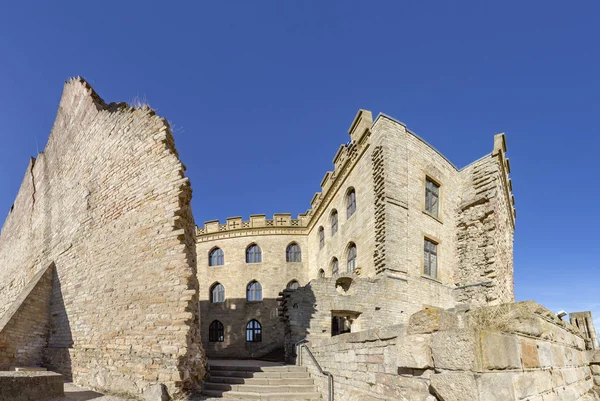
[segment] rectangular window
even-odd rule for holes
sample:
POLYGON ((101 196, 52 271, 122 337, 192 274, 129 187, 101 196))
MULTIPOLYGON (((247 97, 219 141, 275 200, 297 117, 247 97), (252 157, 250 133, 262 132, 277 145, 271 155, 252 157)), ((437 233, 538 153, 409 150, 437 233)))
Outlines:
POLYGON ((439 207, 439 190, 440 186, 428 178, 426 179, 425 198, 425 210, 430 213, 434 216, 438 217, 439 207))
POLYGON ((424 246, 424 274, 432 277, 436 279, 438 274, 437 251, 437 246, 438 244, 426 238, 425 237, 424 246))

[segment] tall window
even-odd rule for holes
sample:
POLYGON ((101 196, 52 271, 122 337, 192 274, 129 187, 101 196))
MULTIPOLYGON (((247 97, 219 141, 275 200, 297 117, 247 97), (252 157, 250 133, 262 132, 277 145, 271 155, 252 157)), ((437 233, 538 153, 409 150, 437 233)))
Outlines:
POLYGON ((320 269, 318 273, 318 277, 321 278, 325 278, 325 271, 322 269, 320 269))
POLYGON ((339 273, 339 270, 338 259, 334 257, 332 260, 331 265, 332 275, 335 275, 339 273))
POLYGON ((338 230, 338 215, 337 210, 334 209, 331 214, 331 231, 332 237, 338 230))
POLYGON ((355 191, 352 187, 348 192, 346 196, 347 217, 348 218, 349 218, 353 215, 356 210, 356 195, 355 191))
POLYGON ((254 244, 251 244, 246 250, 246 263, 258 263, 262 262, 262 256, 261 249, 258 245, 254 244))
POLYGON ((224 328, 223 324, 219 321, 215 320, 210 324, 209 329, 209 342, 223 342, 224 340, 224 328))
POLYGON ((439 212, 439 190, 440 186, 428 178, 426 179, 425 200, 425 207, 426 211, 437 217, 439 212))
POLYGON ((219 248, 214 248, 209 254, 209 266, 219 266, 224 264, 224 255, 223 251, 219 248))
POLYGON ((293 291, 298 289, 299 288, 299 284, 298 281, 294 280, 293 280, 289 282, 286 287, 287 290, 291 290, 293 291))
POLYGON ((354 272, 356 268, 357 249, 354 243, 350 243, 348 250, 347 257, 347 272, 350 273, 354 272))
POLYGON ((246 341, 249 342, 261 342, 262 340, 262 329, 261 325, 257 320, 253 319, 254 320, 249 321, 246 327, 246 341))
POLYGON ((210 302, 213 303, 223 303, 225 300, 225 293, 224 286, 218 282, 212 285, 210 292, 210 302))
POLYGON ((301 251, 300 247, 297 243, 293 243, 289 245, 288 246, 286 250, 286 261, 289 262, 301 262, 301 251))
POLYGON ((425 237, 424 246, 424 274, 432 277, 436 279, 438 274, 437 255, 437 246, 438 244, 426 238, 425 237))
POLYGON ((325 240, 324 228, 321 226, 318 231, 319 239, 319 245, 320 249, 323 248, 325 240))
POLYGON ((247 301, 262 301, 262 289, 261 284, 256 281, 253 281, 247 285, 247 301))

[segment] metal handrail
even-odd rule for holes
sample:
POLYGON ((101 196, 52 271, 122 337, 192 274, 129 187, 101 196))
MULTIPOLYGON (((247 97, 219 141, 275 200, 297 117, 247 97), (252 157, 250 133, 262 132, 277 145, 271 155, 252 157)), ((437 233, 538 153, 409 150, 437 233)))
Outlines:
POLYGON ((333 396, 333 375, 329 372, 323 370, 311 351, 308 347, 307 343, 310 342, 305 338, 295 343, 295 345, 297 356, 297 365, 302 366, 302 348, 304 348, 308 353, 313 362, 316 366, 321 374, 328 377, 328 401, 334 401, 333 396))

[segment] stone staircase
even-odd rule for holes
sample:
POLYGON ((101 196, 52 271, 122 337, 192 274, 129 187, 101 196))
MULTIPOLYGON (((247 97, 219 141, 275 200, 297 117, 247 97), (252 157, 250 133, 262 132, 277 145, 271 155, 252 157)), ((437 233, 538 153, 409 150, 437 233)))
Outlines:
POLYGON ((322 400, 318 392, 313 380, 310 376, 305 367, 262 362, 258 361, 225 361, 217 362, 209 361, 209 377, 204 385, 203 395, 210 397, 243 400, 267 400, 272 401, 295 400, 322 400))

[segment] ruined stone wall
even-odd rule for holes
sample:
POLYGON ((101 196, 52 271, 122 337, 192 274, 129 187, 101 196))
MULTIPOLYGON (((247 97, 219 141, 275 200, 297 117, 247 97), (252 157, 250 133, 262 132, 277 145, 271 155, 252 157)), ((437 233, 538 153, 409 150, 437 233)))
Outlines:
MULTIPOLYGON (((589 351, 585 350, 584 340, 576 328, 558 319, 549 311, 531 301, 517 304, 506 304, 472 310, 465 309, 450 311, 435 309, 424 310, 412 316, 406 325, 398 325, 361 332, 345 334, 330 338, 314 338, 308 346, 323 369, 333 374, 335 400, 350 401, 368 399, 372 400, 405 399, 424 401, 513 401, 521 400, 596 401, 600 399, 592 390, 593 384, 589 351)), ((319 374, 310 358, 302 351, 302 362, 312 374, 323 396, 328 394, 326 377, 319 374)))
POLYGON ((579 329, 582 333, 586 341, 586 345, 588 349, 593 350, 599 349, 598 339, 591 311, 586 311, 584 312, 575 312, 569 313, 569 319, 571 324, 579 329))
POLYGON ((318 338, 330 338, 332 333, 332 315, 337 312, 353 312, 360 315, 353 322, 351 328, 352 332, 372 330, 381 327, 406 323, 411 315, 422 309, 423 304, 446 308, 454 306, 452 290, 434 281, 409 278, 405 280, 383 276, 372 278, 355 277, 341 274, 330 278, 315 279, 305 286, 293 292, 286 292, 282 303, 283 319, 286 325, 286 356, 291 362, 294 358, 294 343, 306 338, 312 341, 318 338))
POLYGON ((198 275, 200 283, 201 328, 203 344, 209 357, 257 358, 273 353, 272 357, 283 357, 283 341, 284 327, 278 315, 278 301, 279 293, 284 290, 289 282, 296 280, 301 285, 305 283, 308 269, 308 247, 305 235, 282 234, 263 235, 250 233, 233 235, 221 234, 223 238, 207 239, 200 238, 197 245, 198 263, 198 275), (246 324, 253 319, 258 320, 262 326, 262 341, 258 343, 246 343, 246 324), (224 342, 209 342, 209 326, 213 320, 218 320, 225 326, 224 342), (248 302, 246 298, 247 285, 254 280, 261 284, 263 300, 259 302, 248 302), (245 251, 249 244, 258 244, 262 252, 262 263, 246 263, 245 251), (293 242, 299 244, 302 254, 302 262, 286 262, 286 247, 293 242), (210 288, 217 283, 223 284, 225 291, 225 303, 210 303, 210 288), (209 266, 209 252, 217 246, 224 252, 224 266, 209 266))
POLYGON ((513 264, 514 218, 513 199, 511 193, 511 184, 508 178, 509 166, 508 160, 504 156, 506 149, 503 133, 495 136, 495 144, 493 153, 470 165, 461 171, 463 178, 463 191, 461 203, 458 209, 457 234, 458 248, 458 278, 459 288, 456 293, 458 302, 476 305, 496 304, 514 301, 514 271, 513 264))
POLYGON ((12 304, 10 308, 0 317, 0 371, 21 366, 41 366, 43 349, 47 347, 49 323, 49 312, 52 289, 54 266, 50 265, 45 269, 40 270, 12 304))
POLYGON ((152 383, 165 383, 171 393, 195 387, 204 374, 204 358, 199 335, 195 240, 195 227, 190 207, 191 189, 176 151, 168 124, 147 108, 133 109, 124 104, 105 104, 83 79, 73 79, 66 83, 56 120, 45 150, 30 164, 12 210, 5 221, 0 238, 0 312, 6 311, 36 272, 54 262, 56 271, 50 314, 50 329, 45 359, 48 368, 56 368, 79 384, 107 391, 120 392, 138 396, 152 383))

